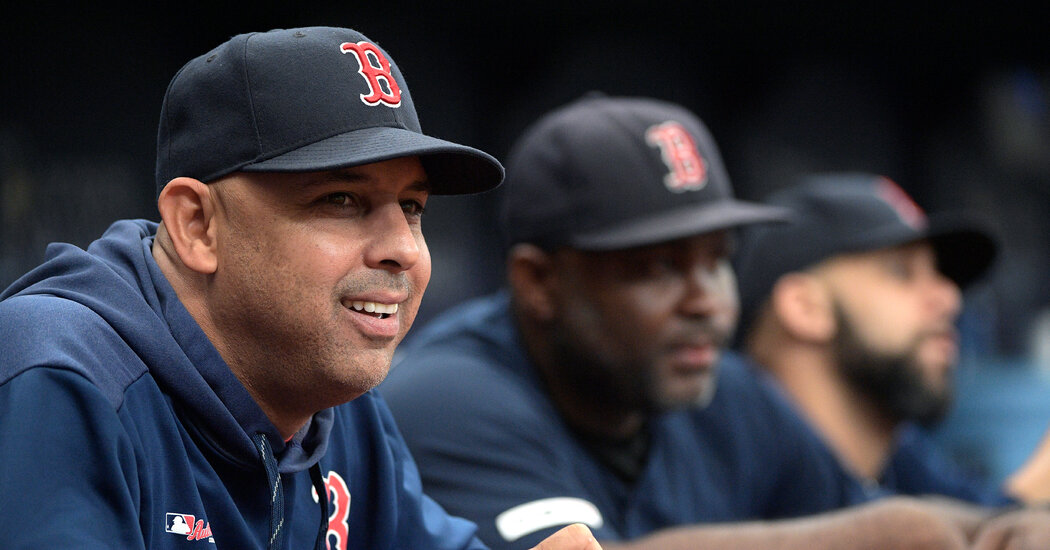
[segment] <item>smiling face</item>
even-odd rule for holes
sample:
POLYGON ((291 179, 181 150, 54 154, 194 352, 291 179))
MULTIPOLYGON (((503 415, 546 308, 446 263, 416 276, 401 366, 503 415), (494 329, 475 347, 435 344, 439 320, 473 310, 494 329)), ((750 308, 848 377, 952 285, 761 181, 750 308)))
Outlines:
POLYGON ((895 420, 936 421, 945 411, 951 399, 951 375, 958 356, 958 338, 954 324, 961 307, 960 289, 937 270, 935 251, 928 242, 922 241, 901 246, 839 257, 819 269, 830 287, 838 321, 838 332, 833 343, 833 352, 844 380, 895 420))
POLYGON ((580 390, 600 396, 607 405, 622 410, 660 410, 692 404, 713 388, 715 364, 735 324, 738 311, 735 279, 728 261, 729 244, 726 232, 717 232, 650 246, 609 252, 584 252, 568 249, 555 252, 559 282, 555 291, 558 306, 549 334, 561 358, 561 374, 580 390))
POLYGON ((425 172, 415 156, 327 172, 305 173, 237 173, 209 185, 216 200, 214 222, 218 264, 207 292, 209 322, 202 324, 216 348, 264 409, 302 415, 351 400, 376 385, 386 376, 395 348, 412 325, 432 268, 421 228, 421 215, 429 194, 425 172))

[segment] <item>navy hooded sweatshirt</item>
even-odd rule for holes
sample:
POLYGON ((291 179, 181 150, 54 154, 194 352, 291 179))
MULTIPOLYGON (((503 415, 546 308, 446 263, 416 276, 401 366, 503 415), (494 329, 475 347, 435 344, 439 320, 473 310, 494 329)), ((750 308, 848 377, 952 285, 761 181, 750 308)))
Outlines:
POLYGON ((178 299, 153 258, 151 248, 157 224, 142 220, 117 222, 85 251, 62 243, 49 246, 46 261, 0 294, 0 531, 2 548, 155 549, 211 548, 230 549, 441 549, 482 548, 472 523, 450 516, 422 492, 418 472, 383 401, 371 391, 348 403, 316 414, 307 426, 286 443, 178 299))

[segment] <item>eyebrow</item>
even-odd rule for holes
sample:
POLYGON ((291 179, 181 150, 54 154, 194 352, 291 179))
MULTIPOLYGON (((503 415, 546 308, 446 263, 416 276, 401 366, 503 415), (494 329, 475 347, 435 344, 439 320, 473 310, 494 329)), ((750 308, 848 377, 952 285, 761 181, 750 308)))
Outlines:
MULTIPOLYGON (((323 185, 336 183, 359 184, 367 183, 373 179, 351 168, 338 169, 326 172, 316 178, 311 178, 303 184, 306 187, 314 187, 323 185)), ((406 190, 429 192, 433 189, 429 181, 424 180, 418 180, 406 187, 406 190)))

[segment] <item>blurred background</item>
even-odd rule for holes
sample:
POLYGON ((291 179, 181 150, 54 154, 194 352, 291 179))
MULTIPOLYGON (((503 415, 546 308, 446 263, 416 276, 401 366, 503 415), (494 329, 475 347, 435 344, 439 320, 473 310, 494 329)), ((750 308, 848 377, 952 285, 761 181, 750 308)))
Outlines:
MULTIPOLYGON (((167 82, 183 63, 240 32, 306 25, 351 26, 389 50, 407 78, 425 132, 479 147, 503 159, 517 135, 536 117, 591 90, 668 99, 691 108, 706 122, 719 144, 739 197, 758 199, 801 172, 860 169, 885 174, 906 189, 928 210, 970 209, 998 232, 1004 248, 993 274, 969 292, 961 327, 965 337, 960 396, 968 396, 943 431, 963 458, 997 475, 1022 457, 1001 443, 984 452, 974 422, 1007 423, 1018 448, 1032 447, 1050 419, 1050 395, 1044 384, 1050 365, 1050 38, 1046 20, 1034 3, 894 3, 735 1, 596 2, 592 0, 513 2, 162 2, 127 4, 102 0, 81 8, 48 1, 3 8, 0 38, 0 288, 41 261, 47 242, 62 241, 85 246, 118 217, 156 218, 153 180, 156 122, 167 82)), ((498 288, 502 272, 493 194, 432 200, 424 225, 434 259, 434 274, 418 323, 461 299, 498 288)))

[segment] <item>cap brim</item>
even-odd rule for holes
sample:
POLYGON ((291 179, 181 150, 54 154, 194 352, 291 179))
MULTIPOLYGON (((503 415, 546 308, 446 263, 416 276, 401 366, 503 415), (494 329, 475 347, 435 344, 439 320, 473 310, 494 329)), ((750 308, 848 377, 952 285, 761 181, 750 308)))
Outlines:
MULTIPOLYGON (((939 213, 931 215, 925 228, 917 231, 907 226, 895 224, 868 231, 865 238, 853 241, 847 246, 840 247, 834 254, 857 252, 902 245, 921 240, 929 240, 935 251, 939 270, 962 289, 981 277, 993 264, 998 252, 998 245, 991 231, 975 220, 960 213, 939 213)), ((833 256, 825 251, 821 257, 833 256)), ((807 261, 802 265, 808 265, 812 261, 807 261)))
POLYGON ((697 205, 690 205, 614 228, 575 234, 568 241, 569 245, 582 250, 612 250, 654 244, 705 233, 761 223, 787 222, 792 215, 789 209, 731 199, 726 199, 697 205))
POLYGON ((251 163, 242 167, 242 171, 269 172, 300 172, 329 170, 372 163, 407 156, 419 156, 432 186, 432 194, 444 195, 476 193, 495 188, 503 181, 504 168, 495 158, 479 150, 400 128, 390 127, 372 127, 337 135, 262 161, 251 163))
POLYGON ((992 265, 998 253, 998 243, 989 229, 972 219, 952 214, 931 217, 926 234, 937 254, 938 267, 944 275, 953 280, 960 288, 964 288, 984 275, 992 265))

